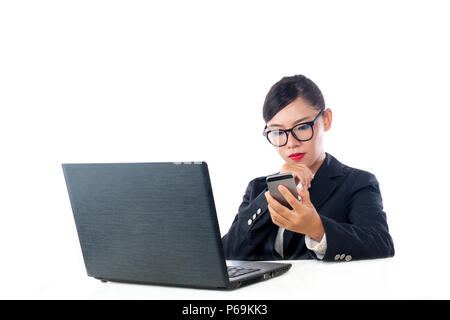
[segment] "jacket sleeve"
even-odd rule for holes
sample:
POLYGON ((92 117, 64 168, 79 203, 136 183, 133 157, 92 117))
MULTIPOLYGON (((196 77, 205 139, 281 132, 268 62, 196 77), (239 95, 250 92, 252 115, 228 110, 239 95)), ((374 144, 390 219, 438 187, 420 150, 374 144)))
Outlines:
MULTIPOLYGON (((239 207, 238 212, 227 234, 222 237, 224 252, 226 259, 235 260, 266 260, 272 258, 262 254, 267 237, 275 225, 271 222, 270 215, 267 208, 268 206, 264 193, 267 189, 262 190, 257 194, 253 194, 259 191, 255 188, 255 178, 248 185, 244 195, 243 200, 239 207)), ((274 255, 273 259, 277 259, 274 255)))
POLYGON ((327 250, 323 261, 331 261, 338 260, 336 255, 350 256, 349 260, 353 260, 379 258, 391 257, 395 254, 393 242, 389 232, 378 182, 375 176, 368 172, 360 171, 349 191, 349 196, 347 208, 347 213, 348 221, 344 223, 336 221, 328 217, 321 216, 327 239, 327 250))

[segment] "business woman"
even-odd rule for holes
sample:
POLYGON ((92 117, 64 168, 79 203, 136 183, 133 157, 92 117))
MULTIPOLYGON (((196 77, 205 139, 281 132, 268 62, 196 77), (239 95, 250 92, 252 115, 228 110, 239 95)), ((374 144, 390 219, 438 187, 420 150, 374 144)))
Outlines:
POLYGON ((372 173, 344 165, 330 154, 324 151, 323 142, 325 132, 330 129, 332 122, 332 111, 326 107, 322 93, 314 82, 302 75, 296 75, 283 78, 272 86, 266 97, 263 108, 263 117, 265 121, 264 136, 276 149, 284 162, 279 173, 292 172, 296 180, 298 197, 295 197, 283 187, 279 189, 293 209, 285 207, 271 196, 265 180, 266 176, 258 177, 249 182, 235 218, 228 232, 222 239, 226 259, 243 260, 313 259, 347 262, 353 260, 390 257, 394 255, 393 241, 389 233, 378 182, 372 173))

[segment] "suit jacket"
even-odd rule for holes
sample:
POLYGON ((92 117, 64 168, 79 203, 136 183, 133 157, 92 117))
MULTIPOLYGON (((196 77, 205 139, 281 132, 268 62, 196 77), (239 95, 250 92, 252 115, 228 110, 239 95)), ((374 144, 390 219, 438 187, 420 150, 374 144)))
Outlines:
MULTIPOLYGON (((327 242, 327 249, 323 261, 343 261, 390 257, 394 255, 394 247, 392 239, 389 233, 378 182, 375 176, 369 172, 347 166, 341 163, 331 155, 326 152, 326 158, 316 173, 309 190, 311 201, 320 216, 325 231, 327 242)), ((226 259, 237 260, 276 260, 283 259, 274 249, 275 238, 279 227, 272 222, 268 208, 268 204, 264 194, 268 189, 265 176, 255 178, 249 182, 236 216, 227 234, 222 239, 226 259)), ((285 230, 283 247, 284 259, 317 259, 315 253, 306 247, 304 235, 287 230, 285 230)))

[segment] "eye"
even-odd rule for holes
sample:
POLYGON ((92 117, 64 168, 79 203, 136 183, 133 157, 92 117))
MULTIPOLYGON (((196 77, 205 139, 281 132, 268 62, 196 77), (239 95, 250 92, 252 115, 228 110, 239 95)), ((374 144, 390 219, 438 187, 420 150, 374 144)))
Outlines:
POLYGON ((303 131, 309 130, 310 126, 307 124, 300 124, 302 125, 298 125, 295 129, 295 130, 300 132, 303 131))
POLYGON ((284 132, 280 130, 274 130, 269 133, 272 134, 274 136, 282 136, 280 135, 284 134, 284 132))

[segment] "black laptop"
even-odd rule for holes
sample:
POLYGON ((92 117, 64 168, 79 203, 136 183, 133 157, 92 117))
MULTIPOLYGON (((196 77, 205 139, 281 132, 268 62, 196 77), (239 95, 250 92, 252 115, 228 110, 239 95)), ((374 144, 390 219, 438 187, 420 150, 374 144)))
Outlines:
POLYGON ((232 289, 248 284, 280 275, 289 270, 292 264, 249 261, 237 261, 225 260, 208 169, 207 162, 153 162, 151 163, 90 163, 62 164, 64 174, 86 269, 88 275, 103 281, 111 281, 192 287, 232 289))

